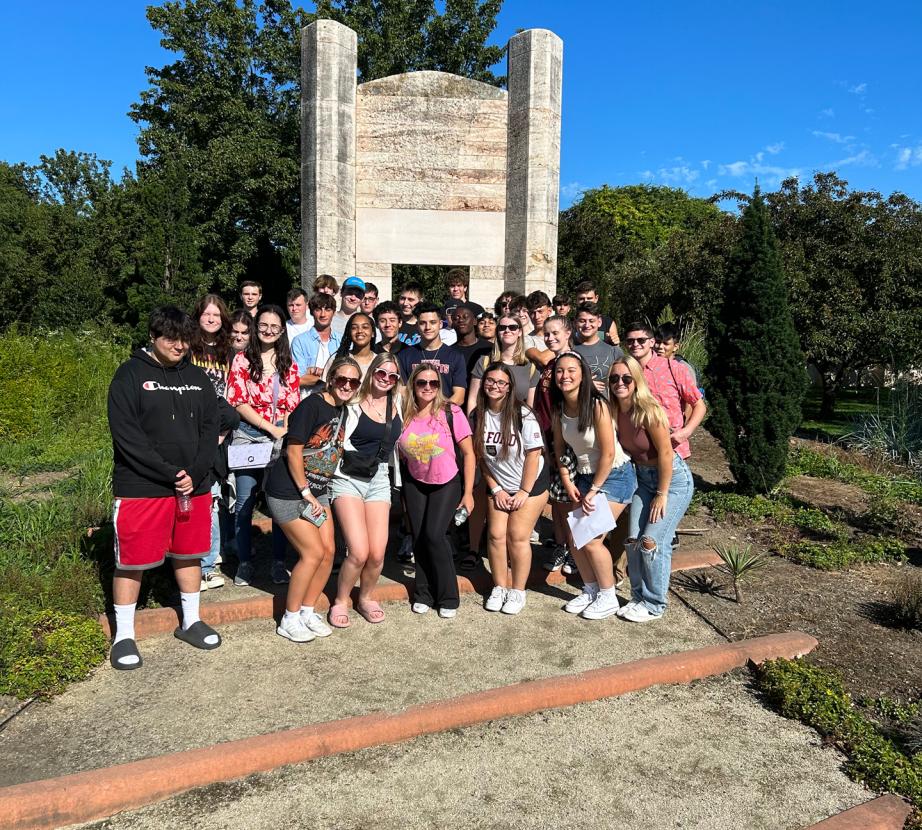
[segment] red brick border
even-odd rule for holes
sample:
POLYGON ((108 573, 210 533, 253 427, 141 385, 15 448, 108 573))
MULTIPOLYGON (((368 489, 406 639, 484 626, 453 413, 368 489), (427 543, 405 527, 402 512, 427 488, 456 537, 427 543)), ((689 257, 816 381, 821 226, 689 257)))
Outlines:
POLYGON ((818 641, 802 632, 789 632, 644 659, 570 675, 525 682, 412 707, 400 712, 353 717, 151 758, 125 764, 0 789, 0 815, 7 830, 42 830, 93 820, 162 800, 184 791, 312 759, 410 739, 455 728, 612 697, 660 684, 683 683, 777 657, 793 658, 814 650, 818 641))
POLYGON ((906 819, 911 811, 910 805, 897 795, 886 794, 814 824, 803 830, 902 830, 906 819))
MULTIPOLYGON (((283 614, 285 601, 284 595, 266 595, 237 600, 224 600, 202 604, 200 608, 201 618, 210 625, 216 626, 256 619, 269 619, 283 614)), ((135 634, 138 639, 172 632, 180 619, 180 610, 176 606, 138 611, 135 621, 135 634)), ((712 549, 676 551, 672 559, 672 572, 705 567, 719 563, 720 559, 712 549)), ((413 583, 412 577, 402 582, 380 584, 373 593, 373 598, 379 602, 408 601, 413 583)), ((486 571, 480 570, 469 577, 459 576, 458 581, 460 593, 486 593, 493 585, 486 571)), ((541 585, 557 585, 566 582, 568 577, 560 572, 547 572, 536 563, 528 581, 530 587, 541 585)), ((99 622, 108 637, 112 635, 114 615, 99 615, 99 622)), ((329 608, 329 597, 321 595, 316 609, 322 613, 329 608)))

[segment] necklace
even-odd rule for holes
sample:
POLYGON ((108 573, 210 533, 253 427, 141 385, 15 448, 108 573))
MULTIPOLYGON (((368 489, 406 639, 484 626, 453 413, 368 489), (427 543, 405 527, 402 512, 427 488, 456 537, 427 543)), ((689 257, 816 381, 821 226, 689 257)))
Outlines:
POLYGON ((373 405, 374 398, 366 398, 365 403, 369 409, 383 420, 384 420, 386 416, 386 412, 385 407, 378 407, 373 405))

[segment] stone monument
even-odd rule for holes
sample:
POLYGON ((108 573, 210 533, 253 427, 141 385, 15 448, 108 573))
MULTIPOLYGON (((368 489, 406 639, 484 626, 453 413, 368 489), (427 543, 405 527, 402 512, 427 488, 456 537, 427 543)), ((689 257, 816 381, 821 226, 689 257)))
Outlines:
POLYGON ((556 283, 562 64, 562 41, 549 30, 521 31, 508 43, 508 90, 447 73, 428 71, 400 74, 357 85, 357 36, 353 30, 331 20, 319 20, 302 29, 302 283, 307 290, 316 276, 326 272, 340 278, 353 274, 376 282, 383 298, 391 295, 392 264, 470 266, 471 298, 488 306, 504 288, 524 293, 540 289, 552 296, 556 283))

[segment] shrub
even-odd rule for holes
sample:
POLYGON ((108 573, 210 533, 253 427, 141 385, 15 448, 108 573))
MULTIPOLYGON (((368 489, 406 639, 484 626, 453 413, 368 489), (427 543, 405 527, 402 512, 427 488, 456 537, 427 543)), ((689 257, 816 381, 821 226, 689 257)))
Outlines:
POLYGON ((37 694, 48 695, 62 692, 67 683, 85 678, 105 657, 107 645, 106 637, 97 622, 82 615, 64 613, 54 610, 22 610, 10 603, 0 613, 0 693, 23 698, 37 694))
POLYGON ((876 496, 871 499, 868 508, 860 518, 861 523, 868 531, 893 533, 902 536, 909 535, 915 529, 912 517, 907 510, 904 502, 889 496, 876 496))
POLYGON ((758 671, 759 684, 768 701, 786 717, 800 720, 836 742, 848 756, 846 771, 855 780, 878 792, 894 792, 911 800, 918 809, 922 804, 922 752, 910 757, 904 753, 855 707, 837 675, 810 665, 801 660, 790 661, 779 659, 765 662, 758 671))
POLYGON ((900 580, 894 593, 893 615, 896 622, 910 629, 922 629, 922 573, 907 573, 900 580))
POLYGON ((922 474, 922 385, 902 381, 897 383, 890 397, 889 411, 883 411, 879 404, 876 412, 859 416, 855 423, 854 430, 841 438, 844 444, 867 455, 891 462, 904 464, 922 474))
POLYGON ((791 510, 788 502, 775 498, 769 498, 761 495, 751 496, 719 491, 711 491, 701 494, 700 503, 709 508, 713 516, 718 522, 730 515, 738 516, 755 521, 786 516, 791 510))
POLYGON ((781 555, 797 563, 823 570, 838 570, 847 569, 856 564, 886 562, 902 562, 906 558, 904 545, 896 539, 882 539, 853 542, 840 540, 829 543, 802 541, 781 545, 778 551, 781 555))
POLYGON ((790 517, 790 524, 803 531, 807 531, 815 535, 831 539, 844 540, 848 534, 848 529, 844 524, 834 521, 822 511, 815 508, 802 508, 797 509, 790 517))

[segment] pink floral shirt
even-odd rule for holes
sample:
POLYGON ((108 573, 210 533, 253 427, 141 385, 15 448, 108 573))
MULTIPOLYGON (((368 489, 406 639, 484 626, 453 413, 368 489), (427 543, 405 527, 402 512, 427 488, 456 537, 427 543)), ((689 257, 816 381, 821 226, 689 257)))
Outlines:
MULTIPOLYGON (((645 378, 653 395, 665 409, 671 430, 679 429, 684 426, 684 406, 694 405, 702 396, 690 371, 683 363, 653 354, 648 362, 643 368, 645 378)), ((679 443, 673 442, 675 450, 681 458, 686 459, 690 456, 690 443, 686 440, 679 443)))
MULTIPOLYGON (((271 421, 273 390, 272 375, 264 376, 259 383, 252 380, 249 371, 250 363, 241 351, 234 358, 227 380, 227 398, 230 405, 236 407, 242 404, 249 404, 266 421, 271 421)), ((299 382, 297 366, 293 363, 289 370, 284 382, 280 382, 276 410, 276 422, 295 409, 300 401, 299 382)))

